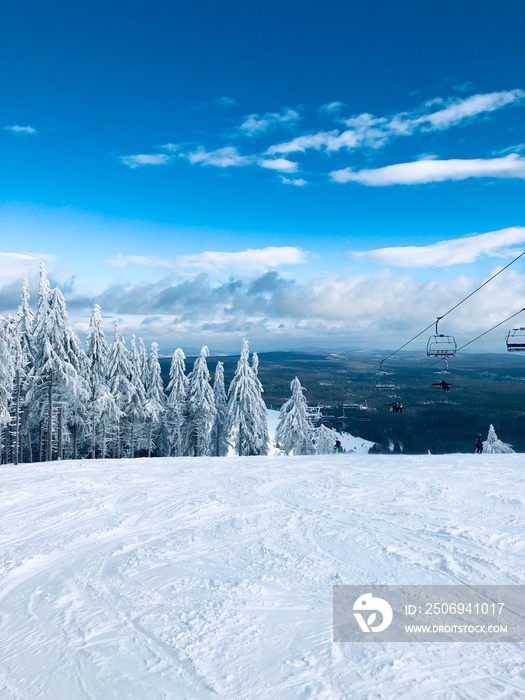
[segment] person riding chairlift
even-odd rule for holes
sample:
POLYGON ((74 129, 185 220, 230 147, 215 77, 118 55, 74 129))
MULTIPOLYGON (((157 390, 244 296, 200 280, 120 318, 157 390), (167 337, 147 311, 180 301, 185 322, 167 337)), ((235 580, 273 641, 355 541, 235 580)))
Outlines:
POLYGON ((442 381, 433 383, 432 386, 437 387, 441 387, 445 392, 449 392, 451 389, 451 384, 443 379, 442 381))

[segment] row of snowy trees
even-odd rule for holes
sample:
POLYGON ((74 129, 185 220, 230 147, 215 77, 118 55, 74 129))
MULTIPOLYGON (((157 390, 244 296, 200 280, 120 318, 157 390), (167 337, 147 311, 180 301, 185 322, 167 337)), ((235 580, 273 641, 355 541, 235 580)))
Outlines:
POLYGON ((263 389, 258 377, 258 358, 254 352, 250 362, 248 341, 244 341, 236 372, 226 393, 223 363, 218 362, 212 384, 207 364, 208 348, 202 349, 190 373, 186 374, 184 351, 178 348, 172 358, 168 388, 163 388, 157 343, 152 343, 149 355, 142 341, 133 337, 128 351, 120 325, 116 322, 113 342, 109 346, 102 328, 101 308, 95 305, 87 334, 86 350, 69 324, 64 298, 59 288, 52 289, 42 264, 36 314, 31 310, 28 283, 24 280, 17 315, 8 319, 0 318, 0 462, 41 461, 72 457, 175 456, 226 455, 230 448, 240 455, 262 455, 268 453, 269 443, 266 408, 262 397, 263 389))

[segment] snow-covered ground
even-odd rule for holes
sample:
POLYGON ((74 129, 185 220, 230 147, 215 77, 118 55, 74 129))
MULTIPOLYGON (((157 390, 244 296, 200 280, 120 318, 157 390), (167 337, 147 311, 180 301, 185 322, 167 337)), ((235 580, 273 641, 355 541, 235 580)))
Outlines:
POLYGON ((309 457, 199 458, 69 462, 1 467, 0 534, 0 696, 2 700, 151 699, 217 698, 248 699, 480 698, 525 698, 524 644, 333 644, 332 639, 332 585, 337 584, 456 584, 460 583, 525 584, 525 461, 522 455, 379 456, 347 454, 309 457))

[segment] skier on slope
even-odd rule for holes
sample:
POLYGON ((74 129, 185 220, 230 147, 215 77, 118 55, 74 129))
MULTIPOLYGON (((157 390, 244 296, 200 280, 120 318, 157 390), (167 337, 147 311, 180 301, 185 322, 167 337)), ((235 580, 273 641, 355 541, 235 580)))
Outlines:
POLYGON ((476 434, 475 442, 476 452, 477 454, 481 454, 483 451, 483 443, 481 439, 481 433, 476 434))

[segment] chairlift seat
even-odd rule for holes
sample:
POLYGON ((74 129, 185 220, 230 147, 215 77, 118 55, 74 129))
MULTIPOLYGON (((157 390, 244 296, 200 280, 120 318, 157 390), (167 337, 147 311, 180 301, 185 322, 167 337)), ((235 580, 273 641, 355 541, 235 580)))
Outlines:
POLYGON ((511 330, 507 335, 506 340, 507 350, 510 352, 516 352, 525 351, 525 327, 519 327, 511 330))
POLYGON ((454 336, 440 334, 431 336, 430 337, 427 344, 427 356, 440 357, 451 357, 455 356, 457 349, 457 344, 454 336))

